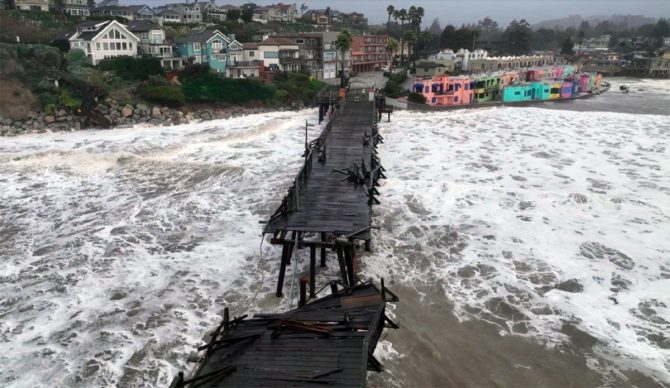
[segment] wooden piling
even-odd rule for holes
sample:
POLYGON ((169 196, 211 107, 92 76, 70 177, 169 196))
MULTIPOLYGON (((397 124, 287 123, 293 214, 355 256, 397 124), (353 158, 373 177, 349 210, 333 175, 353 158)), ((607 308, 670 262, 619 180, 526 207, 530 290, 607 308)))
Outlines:
POLYGON ((299 287, 300 289, 300 293, 298 307, 303 307, 306 303, 306 286, 307 280, 303 278, 301 278, 299 287))
MULTIPOLYGON (((326 247, 322 245, 321 250, 321 259, 320 266, 322 267, 326 267, 326 255, 327 255, 326 251, 326 247)), ((321 233, 321 242, 326 242, 326 233, 321 233)))
POLYGON ((288 257, 289 244, 285 242, 282 246, 282 255, 281 259, 279 275, 278 280, 276 294, 277 297, 281 297, 283 294, 282 292, 287 263, 288 257))
POLYGON ((345 285, 349 286, 350 284, 348 280, 348 274, 343 250, 344 250, 342 246, 340 245, 336 245, 336 251, 342 280, 345 285))
POLYGON ((310 246, 310 261, 309 282, 310 294, 310 298, 314 298, 316 296, 315 289, 315 283, 316 261, 316 246, 310 246))

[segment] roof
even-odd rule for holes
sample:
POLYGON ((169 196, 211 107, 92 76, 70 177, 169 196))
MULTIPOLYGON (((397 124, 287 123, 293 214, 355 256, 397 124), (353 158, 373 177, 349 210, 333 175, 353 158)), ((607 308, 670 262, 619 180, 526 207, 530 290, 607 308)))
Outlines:
POLYGON ((175 39, 175 43, 182 43, 203 42, 207 42, 218 34, 222 36, 226 41, 230 42, 229 38, 222 33, 218 30, 206 29, 208 30, 193 30, 175 39))
POLYGON ((262 45, 266 46, 271 45, 296 45, 294 42, 289 39, 285 38, 277 37, 268 37, 259 44, 259 46, 262 45))
POLYGON ((251 50, 259 48, 257 43, 242 43, 242 45, 243 49, 247 50, 251 50))
POLYGON ((432 68, 445 67, 445 65, 434 62, 421 62, 416 64, 416 67, 427 68, 432 68))
POLYGON ((131 20, 126 25, 127 29, 132 32, 147 32, 151 30, 162 30, 162 27, 155 23, 147 20, 131 20))

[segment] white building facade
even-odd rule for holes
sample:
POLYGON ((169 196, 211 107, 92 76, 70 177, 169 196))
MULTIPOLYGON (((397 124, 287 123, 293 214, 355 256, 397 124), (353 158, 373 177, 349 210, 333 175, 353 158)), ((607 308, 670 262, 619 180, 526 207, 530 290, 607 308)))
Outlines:
POLYGON ((103 59, 121 56, 126 56, 137 57, 139 38, 126 29, 124 25, 116 21, 105 21, 95 25, 86 26, 76 33, 69 39, 71 49, 82 49, 87 55, 91 61, 92 65, 96 65, 103 59))

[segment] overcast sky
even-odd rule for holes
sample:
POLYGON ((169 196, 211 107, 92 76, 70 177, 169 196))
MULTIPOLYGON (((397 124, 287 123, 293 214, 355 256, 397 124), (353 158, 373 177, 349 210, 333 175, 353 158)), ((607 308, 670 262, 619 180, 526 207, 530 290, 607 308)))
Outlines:
MULTIPOLYGON (((578 14, 584 16, 622 14, 644 15, 654 17, 670 17, 670 0, 496 0, 430 0, 426 1, 388 0, 304 0, 296 3, 299 7, 303 2, 311 9, 322 9, 328 7, 347 12, 355 11, 363 13, 368 17, 370 23, 381 23, 387 20, 386 7, 390 4, 397 8, 408 8, 413 5, 425 8, 424 27, 428 26, 434 18, 439 18, 441 25, 471 23, 489 16, 503 26, 507 25, 511 20, 524 18, 531 23, 578 14)), ((148 4, 153 6, 186 0, 119 0, 123 4, 148 4)), ((239 5, 250 0, 216 0, 216 5, 231 4, 239 5)), ((257 4, 272 4, 280 1, 255 0, 257 4)), ((286 3, 294 3, 289 0, 281 0, 286 3)))

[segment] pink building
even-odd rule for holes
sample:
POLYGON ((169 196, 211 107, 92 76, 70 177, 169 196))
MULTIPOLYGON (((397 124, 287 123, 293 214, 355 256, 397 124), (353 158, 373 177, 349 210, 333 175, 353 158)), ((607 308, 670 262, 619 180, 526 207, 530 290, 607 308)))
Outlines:
POLYGON ((586 93, 590 90, 589 86, 590 80, 590 75, 586 73, 584 73, 579 76, 579 92, 582 93, 586 93))
POLYGON ((542 69, 534 68, 536 69, 531 69, 527 70, 526 75, 526 81, 529 82, 538 82, 543 80, 545 75, 545 71, 542 69))
POLYGON ((427 104, 432 105, 452 106, 457 105, 464 105, 472 103, 474 99, 474 80, 466 76, 450 77, 446 75, 440 75, 428 80, 416 79, 414 86, 414 92, 421 93, 426 99, 427 104))
POLYGON ((551 77, 552 79, 556 79, 563 78, 564 68, 563 66, 553 66, 555 67, 551 68, 551 77))

